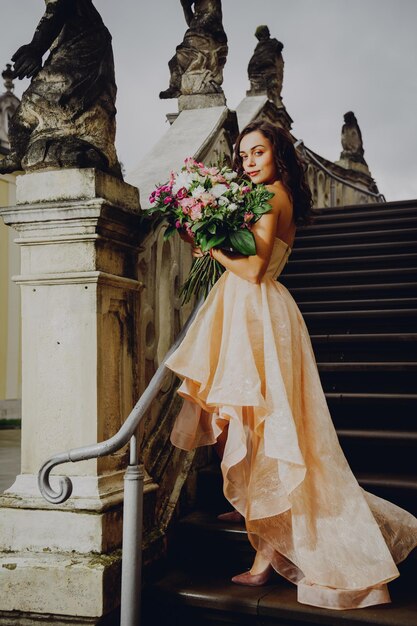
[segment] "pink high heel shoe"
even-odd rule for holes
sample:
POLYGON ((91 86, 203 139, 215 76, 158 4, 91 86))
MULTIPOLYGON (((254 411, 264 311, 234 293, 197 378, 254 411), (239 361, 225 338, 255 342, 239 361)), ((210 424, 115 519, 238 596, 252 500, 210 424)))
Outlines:
POLYGON ((270 564, 269 564, 266 569, 262 572, 258 574, 254 575, 250 573, 250 571, 232 577, 231 581, 236 584, 250 586, 260 586, 264 585, 268 583, 271 577, 274 570, 270 564))
POLYGON ((223 513, 217 516, 217 519, 221 521, 233 523, 240 523, 244 521, 244 518, 238 511, 234 510, 234 511, 223 513))

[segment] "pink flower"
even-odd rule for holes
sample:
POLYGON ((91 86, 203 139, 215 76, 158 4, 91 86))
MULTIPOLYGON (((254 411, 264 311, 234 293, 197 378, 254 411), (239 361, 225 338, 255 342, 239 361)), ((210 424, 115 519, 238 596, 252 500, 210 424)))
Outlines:
POLYGON ((246 223, 250 221, 253 217, 255 215, 251 212, 245 212, 244 217, 244 223, 246 223))
POLYGON ((190 225, 186 222, 184 225, 187 233, 192 239, 195 239, 195 235, 191 229, 190 225))
POLYGON ((167 205, 171 203, 172 201, 172 197, 170 196, 166 196, 163 201, 164 204, 167 205))
POLYGON ((202 165, 200 173, 205 176, 209 176, 215 178, 219 173, 219 171, 217 167, 212 167, 208 168, 202 165))
POLYGON ((202 216, 201 208, 202 209, 202 203, 198 203, 191 207, 190 212, 190 216, 193 221, 200 219, 202 216))
POLYGON ((176 195, 177 200, 181 200, 187 197, 188 192, 186 188, 184 187, 183 187, 179 189, 176 195))
POLYGON ((175 222, 175 226, 177 229, 181 228, 181 224, 180 220, 178 220, 175 222))
POLYGON ((250 192, 251 190, 252 189, 248 186, 246 186, 242 188, 242 193, 244 193, 245 194, 250 192))
POLYGON ((205 192, 200 194, 199 199, 203 206, 209 206, 207 205, 215 206, 216 204, 216 199, 214 195, 208 192, 205 192))
POLYGON ((184 214, 189 214, 189 213, 191 209, 196 203, 197 202, 195 198, 192 197, 188 198, 189 197, 179 200, 179 205, 180 205, 182 209, 184 214))
POLYGON ((189 172, 198 165, 198 164, 193 157, 187 157, 184 161, 186 169, 189 172))
POLYGON ((228 181, 227 180, 223 175, 219 174, 217 174, 214 178, 213 182, 218 183, 227 184, 228 181))
POLYGON ((195 202, 194 198, 189 198, 187 197, 179 200, 179 205, 183 208, 189 208, 195 202))

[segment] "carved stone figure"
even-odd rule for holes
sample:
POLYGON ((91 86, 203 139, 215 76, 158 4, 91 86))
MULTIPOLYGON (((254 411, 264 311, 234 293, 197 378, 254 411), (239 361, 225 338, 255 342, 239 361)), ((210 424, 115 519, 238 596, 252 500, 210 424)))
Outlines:
POLYGON ((227 37, 222 24, 222 15, 221 0, 180 0, 188 27, 183 39, 183 42, 176 47, 176 53, 168 63, 171 74, 169 87, 165 91, 161 91, 159 95, 160 99, 174 98, 183 95, 222 93, 223 71, 228 52, 227 37))
POLYGON ((2 77, 4 80, 4 84, 6 91, 0 95, 0 158, 9 153, 10 149, 9 135, 10 121, 20 102, 18 98, 13 93, 14 89, 13 78, 13 73, 10 64, 6 64, 6 68, 2 73, 2 77))
POLYGON ((22 96, 21 103, 11 121, 9 132, 12 153, 0 163, 0 172, 10 172, 23 169, 29 171, 55 167, 95 167, 121 178, 121 172, 114 145, 115 133, 115 105, 116 91, 111 36, 91 0, 46 0, 46 10, 30 43, 19 48, 12 58, 14 62, 14 76, 18 78, 32 77, 31 84, 22 96), (49 49, 50 53, 42 67, 42 57, 49 49))
POLYGON ((283 49, 283 44, 275 38, 271 38, 269 28, 265 25, 260 25, 256 30, 255 35, 258 40, 254 53, 248 64, 248 75, 251 87, 247 94, 250 96, 264 94, 277 105, 281 105, 281 94, 283 82, 284 61, 281 53, 283 49))
POLYGON ((340 159, 350 160, 359 163, 366 164, 364 157, 364 152, 361 132, 355 114, 351 111, 344 115, 344 122, 342 129, 341 139, 343 151, 341 153, 340 159))

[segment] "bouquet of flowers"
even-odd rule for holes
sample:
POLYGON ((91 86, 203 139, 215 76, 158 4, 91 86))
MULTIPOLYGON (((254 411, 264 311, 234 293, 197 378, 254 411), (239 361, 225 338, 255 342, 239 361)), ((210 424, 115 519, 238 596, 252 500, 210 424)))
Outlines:
POLYGON ((177 231, 185 232, 205 254, 200 258, 195 259, 189 275, 181 288, 182 303, 188 302, 193 294, 206 296, 225 268, 208 253, 214 247, 237 252, 247 256, 256 254, 256 243, 251 227, 262 215, 272 209, 268 201, 273 195, 262 184, 254 185, 249 181, 237 179, 237 174, 227 166, 217 167, 208 167, 188 157, 179 173, 172 172, 168 183, 156 187, 149 199, 151 206, 146 212, 151 215, 157 214, 169 223, 163 237, 165 241, 177 231))

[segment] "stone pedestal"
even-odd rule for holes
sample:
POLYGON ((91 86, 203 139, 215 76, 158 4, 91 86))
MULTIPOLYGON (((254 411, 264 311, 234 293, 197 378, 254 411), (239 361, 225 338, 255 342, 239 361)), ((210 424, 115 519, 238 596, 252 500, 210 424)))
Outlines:
POLYGON ((367 176, 371 177, 371 173, 367 164, 359 162, 349 159, 340 159, 334 163, 345 169, 359 172, 367 176))
POLYGON ((31 623, 29 616, 41 613, 54 616, 53 623, 70 619, 72 624, 96 624, 119 603, 123 480, 126 451, 98 459, 60 466, 57 473, 71 476, 74 488, 71 498, 61 505, 48 504, 40 495, 37 485, 37 473, 43 463, 55 453, 105 440, 117 431, 138 398, 136 369, 138 361, 137 328, 140 284, 137 279, 138 189, 93 169, 70 169, 28 174, 17 178, 17 205, 0 210, 5 223, 18 230, 21 249, 21 275, 12 278, 21 286, 22 304, 22 451, 21 473, 11 488, 0 497, 0 622, 6 624, 15 611, 31 623))
POLYGON ((218 93, 208 94, 198 94, 180 95, 178 99, 178 104, 179 112, 185 110, 202 109, 212 107, 226 106, 226 99, 223 92, 218 93))

